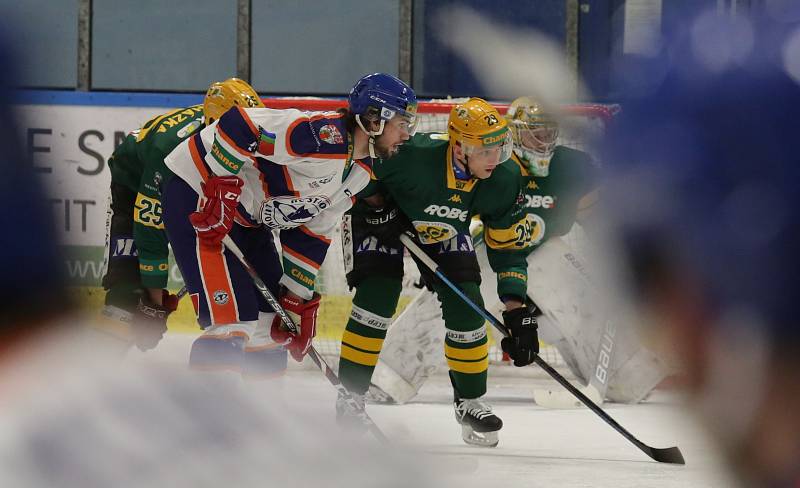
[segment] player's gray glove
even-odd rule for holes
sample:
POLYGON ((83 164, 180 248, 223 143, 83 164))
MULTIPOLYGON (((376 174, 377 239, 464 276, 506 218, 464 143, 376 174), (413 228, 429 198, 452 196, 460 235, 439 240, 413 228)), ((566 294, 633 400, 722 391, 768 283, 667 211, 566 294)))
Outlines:
POLYGON ((541 314, 534 305, 527 305, 522 307, 503 312, 503 321, 510 333, 510 337, 503 338, 501 342, 501 348, 505 352, 513 359, 515 366, 520 367, 531 364, 534 360, 534 355, 539 353, 538 328, 538 323, 536 317, 541 314))

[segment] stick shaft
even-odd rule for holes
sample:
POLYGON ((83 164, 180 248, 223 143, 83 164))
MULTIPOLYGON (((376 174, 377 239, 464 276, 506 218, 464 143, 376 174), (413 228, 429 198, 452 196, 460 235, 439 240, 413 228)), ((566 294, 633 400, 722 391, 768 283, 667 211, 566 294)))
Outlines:
MULTIPOLYGON (((309 350, 308 355, 337 391, 354 410, 358 412, 370 432, 381 442, 388 443, 388 439, 364 410, 355 401, 350 393, 343 385, 334 371, 312 345, 309 350)), ((274 309, 291 333, 297 333, 297 327, 293 320, 286 312, 245 257, 240 249, 230 237, 226 235, 222 242, 240 261, 258 289, 272 308, 274 309)))
MULTIPOLYGON (((678 448, 657 449, 645 444, 623 427, 607 413, 561 375, 537 354, 533 360, 554 379, 608 424, 646 454, 656 461, 683 464, 683 459, 678 448), (659 455, 666 451, 672 454, 659 455)), ((443 274, 439 266, 406 234, 401 234, 400 240, 412 254, 425 264, 439 279, 462 299, 466 304, 494 326, 506 337, 510 336, 509 332, 503 323, 482 307, 475 303, 453 282, 443 274)))

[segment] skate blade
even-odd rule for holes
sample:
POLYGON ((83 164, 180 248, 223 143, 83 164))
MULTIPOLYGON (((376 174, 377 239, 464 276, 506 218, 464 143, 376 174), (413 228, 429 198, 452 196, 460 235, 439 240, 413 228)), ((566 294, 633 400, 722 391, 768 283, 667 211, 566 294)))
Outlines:
POLYGON ((365 395, 365 399, 367 403, 378 404, 390 405, 397 404, 393 397, 387 393, 377 385, 371 384, 369 388, 365 395))
POLYGON ((462 438, 466 444, 482 447, 496 447, 499 442, 498 431, 480 433, 475 431, 468 425, 462 425, 462 438))

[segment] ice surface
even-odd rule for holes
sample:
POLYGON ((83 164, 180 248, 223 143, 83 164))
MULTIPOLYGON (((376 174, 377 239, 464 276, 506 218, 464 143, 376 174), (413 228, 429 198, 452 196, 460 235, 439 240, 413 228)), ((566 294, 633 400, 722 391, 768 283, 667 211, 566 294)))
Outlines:
MULTIPOLYGON (((544 380, 527 377, 490 377, 487 398, 504 423, 498 448, 491 449, 467 446, 460 438, 460 428, 454 420, 449 382, 445 376, 436 377, 427 383, 413 402, 402 406, 368 405, 368 412, 393 442, 420 450, 436 460, 457 486, 536 487, 603 487, 614 488, 637 487, 729 487, 734 485, 721 471, 713 449, 693 420, 678 404, 678 397, 674 394, 658 392, 644 403, 635 406, 613 404, 605 406, 607 412, 642 441, 655 447, 679 446, 687 462, 686 466, 660 464, 653 461, 587 409, 546 410, 537 406, 532 401, 532 389, 553 386, 544 380)), ((281 379, 283 392, 289 397, 330 404, 331 419, 333 423, 335 391, 318 370, 291 366, 286 376, 281 379)), ((157 349, 146 354, 132 352, 129 359, 186 364, 191 335, 168 335, 157 349)), ((259 388, 258 381, 241 383, 243 388, 259 388)))

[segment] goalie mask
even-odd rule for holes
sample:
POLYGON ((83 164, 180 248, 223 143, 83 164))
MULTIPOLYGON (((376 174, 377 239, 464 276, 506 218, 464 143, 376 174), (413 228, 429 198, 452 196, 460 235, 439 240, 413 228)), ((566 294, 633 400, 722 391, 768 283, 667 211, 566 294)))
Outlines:
POLYGON ((247 82, 237 78, 230 78, 224 81, 212 83, 209 88, 204 99, 204 114, 207 126, 217 120, 226 112, 234 106, 240 106, 244 108, 248 108, 265 107, 257 93, 247 82))
POLYGON ((557 142, 559 130, 556 120, 544 110, 541 104, 529 97, 520 97, 512 102, 507 112, 506 117, 514 140, 514 151, 525 166, 534 176, 546 177, 549 173, 549 167, 557 142))
POLYGON ((454 106, 450 113, 448 121, 448 134, 451 147, 455 145, 461 146, 467 159, 474 157, 485 157, 496 155, 498 164, 510 158, 512 153, 513 145, 512 136, 508 129, 508 123, 491 104, 480 98, 471 98, 466 102, 454 106))

